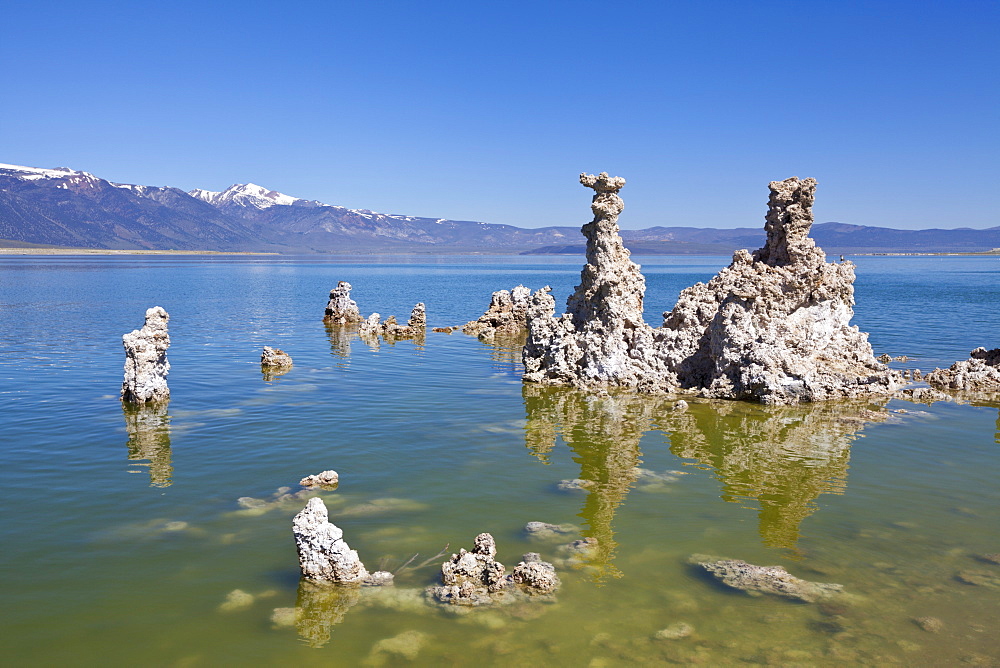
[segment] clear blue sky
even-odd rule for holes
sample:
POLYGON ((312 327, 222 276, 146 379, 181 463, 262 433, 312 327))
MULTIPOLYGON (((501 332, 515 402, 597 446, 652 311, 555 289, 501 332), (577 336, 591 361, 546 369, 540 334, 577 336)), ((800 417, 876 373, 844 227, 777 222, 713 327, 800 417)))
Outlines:
POLYGON ((794 176, 818 178, 817 220, 907 228, 1000 226, 1000 46, 1000 2, 762 2, 363 2, 49 2, 6 2, 0 24, 0 161, 42 167, 68 166, 121 182, 220 190, 235 182, 253 182, 295 196, 377 211, 534 226, 584 223, 589 217, 587 192, 575 181, 580 171, 606 171, 625 177, 623 227, 666 225, 757 227, 762 223, 769 181, 794 176))

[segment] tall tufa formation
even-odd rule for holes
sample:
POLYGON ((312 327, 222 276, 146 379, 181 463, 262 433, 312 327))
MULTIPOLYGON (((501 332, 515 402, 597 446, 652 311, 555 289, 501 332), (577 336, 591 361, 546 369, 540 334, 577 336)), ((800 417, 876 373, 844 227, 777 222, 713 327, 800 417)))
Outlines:
POLYGON ((625 180, 583 175, 580 183, 597 190, 592 206, 596 218, 582 228, 587 240, 587 260, 579 285, 567 303, 568 313, 554 318, 554 300, 547 294, 535 297, 529 315, 529 336, 524 355, 526 381, 592 387, 616 385, 651 392, 686 391, 709 397, 782 404, 893 392, 902 384, 902 377, 875 360, 866 334, 852 326, 854 263, 826 263, 824 254, 809 237, 816 180, 793 178, 771 183, 765 246, 751 254, 743 249, 734 253, 733 262, 706 284, 699 283, 682 291, 674 309, 664 314, 663 326, 655 329, 643 322, 642 303, 645 286, 639 267, 632 262, 618 232, 617 217, 624 206, 617 194, 625 180))
POLYGON ((422 330, 426 329, 426 308, 424 303, 419 302, 414 306, 406 326, 414 330, 422 330))
POLYGON ((126 355, 123 384, 120 395, 123 401, 134 403, 143 403, 169 399, 169 390, 166 379, 170 366, 165 355, 170 343, 167 327, 169 316, 163 308, 157 306, 147 310, 145 314, 145 322, 142 328, 123 335, 122 340, 126 355))
POLYGON ((350 298, 351 284, 345 281, 339 281, 336 288, 330 290, 329 299, 325 309, 324 322, 339 325, 360 323, 362 319, 356 302, 350 298))
POLYGON ((528 337, 524 350, 525 380, 544 383, 583 386, 626 386, 649 390, 666 389, 674 384, 674 378, 654 352, 653 330, 643 321, 643 302, 645 282, 638 265, 632 262, 620 236, 617 220, 625 205, 617 193, 625 184, 625 179, 601 173, 598 177, 581 173, 580 183, 596 191, 591 206, 595 218, 581 229, 587 240, 587 262, 581 273, 581 282, 567 302, 568 312, 555 318, 555 302, 547 288, 534 294, 528 312, 528 337))
POLYGON ((674 310, 665 314, 662 330, 667 364, 678 375, 678 385, 709 397, 754 400, 776 405, 866 395, 887 395, 902 385, 901 375, 875 360, 867 335, 849 324, 853 316, 855 268, 852 262, 826 263, 824 253, 809 236, 816 180, 792 178, 771 183, 765 245, 752 255, 743 250, 735 252, 732 264, 706 284, 699 283, 682 291, 674 310))

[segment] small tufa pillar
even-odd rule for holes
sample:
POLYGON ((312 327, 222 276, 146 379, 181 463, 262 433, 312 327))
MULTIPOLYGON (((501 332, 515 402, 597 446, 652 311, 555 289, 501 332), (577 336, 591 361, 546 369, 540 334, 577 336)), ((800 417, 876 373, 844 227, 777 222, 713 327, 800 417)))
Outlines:
POLYGON ((345 281, 339 281, 336 288, 330 290, 329 299, 325 310, 324 323, 339 325, 360 323, 362 319, 356 302, 350 298, 351 284, 345 281))
POLYGON ((391 573, 380 571, 369 573, 356 552, 343 539, 343 531, 329 521, 327 508, 322 499, 315 497, 310 499, 305 507, 293 518, 293 532, 297 548, 302 576, 309 581, 346 584, 350 583, 377 586, 392 584, 393 577, 391 573))
POLYGON ((413 307, 407 326, 408 327, 415 330, 426 328, 426 311, 424 303, 420 302, 413 307))
POLYGON ((166 400, 170 397, 166 379, 170 366, 165 355, 170 343, 167 327, 169 316, 163 308, 157 306, 147 310, 145 314, 145 322, 142 328, 123 335, 122 339, 126 355, 124 370, 124 378, 120 395, 123 401, 134 403, 142 403, 166 400))

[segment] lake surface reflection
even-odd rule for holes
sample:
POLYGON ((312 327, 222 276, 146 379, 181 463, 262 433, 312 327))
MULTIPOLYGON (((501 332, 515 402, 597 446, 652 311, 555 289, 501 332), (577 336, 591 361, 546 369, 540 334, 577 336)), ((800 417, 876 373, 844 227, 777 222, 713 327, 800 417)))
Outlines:
MULTIPOLYGON (((327 293, 340 279, 351 282, 362 312, 403 315, 422 300, 431 327, 456 325, 478 317, 497 288, 550 286, 562 302, 579 279, 579 258, 0 257, 0 399, 3 403, 0 468, 6 632, 0 658, 5 665, 501 665, 631 665, 669 662, 714 665, 1000 665, 1000 491, 996 483, 1000 446, 997 396, 924 404, 896 399, 782 408, 690 399, 687 411, 674 411, 675 399, 614 392, 603 395, 521 384, 518 339, 484 343, 460 333, 429 333, 422 341, 365 341, 350 331, 321 323, 327 293), (529 550, 557 564, 564 584, 554 601, 471 611, 444 610, 424 601, 442 560, 484 530, 493 533, 508 570, 529 550), (318 588, 299 582, 290 518, 317 494, 368 567, 399 571, 392 589, 318 588), (170 403, 125 409, 117 399, 122 370, 121 334, 137 327, 152 304, 170 312, 170 403), (695 552, 777 565, 806 580, 841 583, 848 595, 835 603, 807 604, 725 589, 687 564, 695 552), (337 490, 299 491, 299 478, 332 467, 342 476, 337 490), (262 371, 259 362, 263 345, 285 349, 295 361, 283 374, 262 371), (524 526, 532 520, 563 525, 560 535, 528 535, 524 526), (656 633, 680 623, 692 631, 674 641, 656 633)), ((999 342, 1000 262, 994 258, 858 258, 857 325, 870 332, 876 354, 908 355, 924 372, 999 342)), ((711 276, 728 258, 645 258, 648 320, 656 323, 682 288, 711 276)))

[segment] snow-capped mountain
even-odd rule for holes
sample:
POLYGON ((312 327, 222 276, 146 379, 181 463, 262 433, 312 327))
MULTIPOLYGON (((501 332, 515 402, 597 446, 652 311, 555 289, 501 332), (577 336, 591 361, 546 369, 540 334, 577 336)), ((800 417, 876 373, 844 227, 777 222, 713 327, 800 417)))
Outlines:
POLYGON ((64 167, 49 169, 31 167, 0 163, 0 171, 13 175, 27 181, 32 181, 42 179, 62 179, 74 176, 93 176, 86 172, 80 172, 64 167))
POLYGON ((232 206, 262 210, 277 205, 290 205, 300 200, 299 199, 263 187, 252 183, 246 184, 235 184, 223 191, 217 192, 195 189, 188 192, 191 196, 209 203, 219 208, 224 208, 232 206))
POLYGON ((46 169, 0 164, 0 238, 45 244, 105 248, 131 248, 233 250, 275 250, 283 252, 411 252, 421 250, 514 251, 563 241, 567 230, 526 230, 511 226, 377 213, 367 209, 352 209, 294 197, 251 183, 234 185, 220 192, 197 189, 187 193, 172 187, 113 183, 88 173, 64 168, 46 169))
POLYGON ((89 173, 66 168, 44 169, 0 163, 0 238, 61 246, 130 249, 215 249, 249 250, 265 246, 253 231, 236 219, 221 213, 211 205, 193 198, 177 188, 112 183, 89 173))

